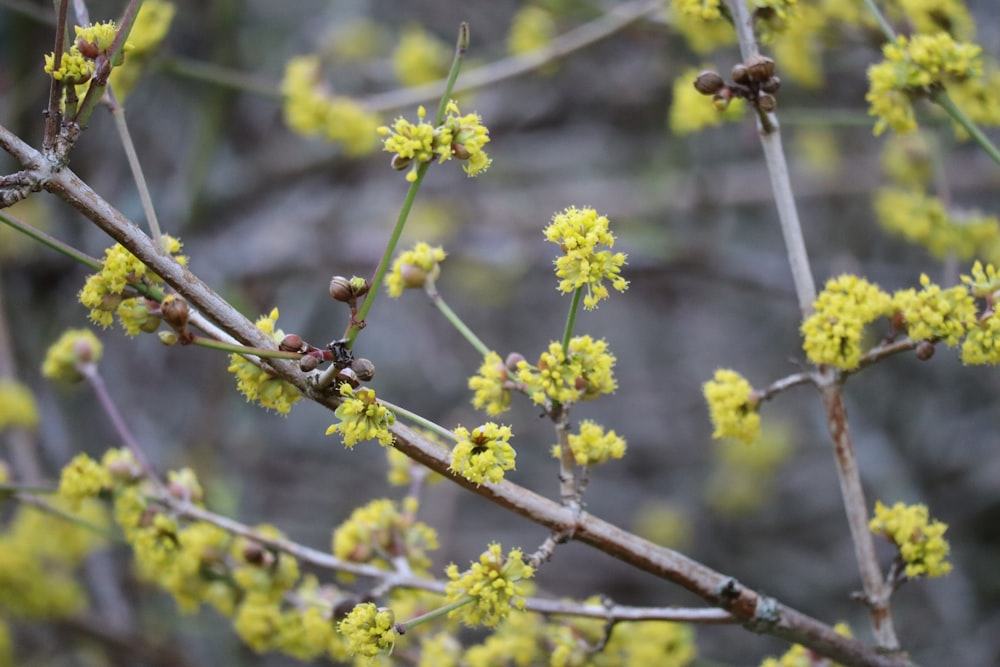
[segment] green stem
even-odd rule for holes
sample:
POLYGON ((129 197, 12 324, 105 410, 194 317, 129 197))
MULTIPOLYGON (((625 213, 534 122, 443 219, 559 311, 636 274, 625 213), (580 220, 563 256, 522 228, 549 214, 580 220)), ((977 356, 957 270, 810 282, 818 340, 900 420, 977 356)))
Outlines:
POLYGON ((252 347, 229 343, 205 337, 197 336, 191 343, 191 344, 232 353, 261 357, 297 360, 301 359, 303 355, 299 353, 252 347))
POLYGON ((447 304, 436 288, 435 282, 431 279, 427 279, 424 287, 427 294, 434 305, 444 316, 483 357, 487 356, 491 351, 476 335, 458 316, 447 304))
POLYGON ((875 0, 864 0, 864 3, 876 20, 881 30, 888 41, 895 42, 896 38, 896 33, 884 15, 878 8, 874 1, 875 0))
POLYGON ((65 243, 32 226, 0 212, 0 221, 46 246, 96 271, 102 270, 102 262, 79 251, 65 243))
POLYGON ((398 417, 402 417, 420 426, 425 429, 435 433, 447 440, 454 441, 455 437, 453 433, 447 429, 424 417, 392 403, 379 398, 378 402, 388 408, 398 417))
POLYGON ((422 623, 439 618, 449 613, 454 610, 473 602, 476 598, 472 596, 468 596, 461 599, 434 610, 425 613, 402 623, 396 623, 397 627, 401 627, 405 632, 422 623))
POLYGON ((111 111, 119 137, 126 154, 127 160, 139 193, 141 203, 149 225, 151 237, 157 246, 162 248, 164 243, 161 230, 146 180, 125 119, 124 109, 118 102, 109 84, 107 91, 111 111))
POLYGON ((568 355, 568 351, 569 345, 575 325, 575 320, 579 309, 579 305, 584 287, 580 285, 574 292, 573 297, 568 314, 562 343, 563 353, 568 355))
MULTIPOLYGON (((430 164, 426 162, 419 165, 416 172, 416 177, 409 188, 395 226, 372 279, 369 292, 355 317, 356 323, 351 324, 345 334, 348 341, 348 347, 352 346, 361 328, 358 323, 363 323, 372 306, 387 272, 394 252, 407 220, 417 193, 430 164)), ((435 126, 441 125, 448 102, 469 43, 469 26, 464 21, 460 26, 455 52, 443 95, 441 99, 435 121, 435 126)))
POLYGON ((953 102, 944 89, 940 88, 931 92, 930 99, 946 111, 951 118, 965 129, 969 134, 997 164, 1000 164, 1000 152, 997 148, 974 122, 953 102))

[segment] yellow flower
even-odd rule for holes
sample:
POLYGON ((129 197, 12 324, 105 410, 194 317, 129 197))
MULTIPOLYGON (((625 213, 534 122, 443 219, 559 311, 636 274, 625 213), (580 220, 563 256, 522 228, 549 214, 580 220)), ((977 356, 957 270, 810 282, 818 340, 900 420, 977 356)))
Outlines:
POLYGON ((974 300, 965 287, 959 286, 944 290, 932 283, 926 275, 922 274, 920 280, 923 289, 919 292, 912 289, 896 292, 893 297, 893 304, 902 317, 908 336, 914 340, 940 340, 949 346, 956 346, 969 328, 975 323, 977 314, 974 300))
POLYGON ((474 407, 478 409, 485 409, 490 416, 495 416, 509 410, 511 402, 511 390, 508 385, 510 373, 503 361, 497 353, 491 351, 484 359, 477 374, 469 379, 468 387, 475 392, 472 401, 474 407))
POLYGON ((102 345, 90 329, 72 329, 67 331, 48 349, 42 368, 43 375, 52 380, 64 382, 77 382, 83 379, 78 369, 78 364, 91 363, 96 364, 101 358, 103 349, 102 345))
POLYGON ((517 363, 517 379, 525 385, 525 390, 536 404, 541 405, 551 402, 567 404, 583 400, 593 400, 602 395, 615 392, 617 385, 612 371, 617 359, 607 349, 607 343, 603 340, 594 340, 589 336, 576 336, 569 341, 568 354, 563 352, 562 344, 555 341, 551 342, 547 351, 540 354, 538 364, 533 366, 523 360, 517 363))
POLYGON ((350 653, 357 656, 373 658, 383 651, 390 653, 394 645, 396 634, 394 626, 395 622, 392 610, 387 608, 377 608, 374 603, 368 602, 356 606, 338 625, 338 631, 348 639, 350 653))
POLYGON ((398 80, 405 86, 414 86, 442 79, 447 73, 451 48, 432 36, 417 24, 410 24, 404 28, 397 47, 392 56, 393 70, 398 80))
POLYGON ((567 294, 585 286, 586 292, 584 303, 586 309, 595 309, 599 301, 608 297, 608 291, 603 280, 608 280, 617 291, 624 292, 629 283, 620 274, 621 266, 626 263, 627 256, 623 253, 611 253, 616 238, 610 231, 607 217, 598 214, 594 209, 570 207, 554 215, 552 221, 543 231, 547 240, 559 246, 564 255, 555 260, 556 274, 561 280, 557 289, 567 294))
POLYGON ((508 442, 513 433, 509 426, 501 426, 490 421, 481 426, 474 428, 471 433, 465 427, 457 427, 454 431, 457 442, 451 453, 450 469, 479 485, 485 482, 499 483, 504 478, 504 472, 515 468, 516 452, 508 442))
POLYGON ((389 274, 386 279, 386 286, 390 297, 399 297, 404 289, 411 288, 422 288, 428 280, 433 282, 440 274, 440 263, 446 258, 446 254, 442 247, 438 246, 433 247, 424 242, 418 242, 413 249, 400 253, 394 261, 389 274))
POLYGON ((818 364, 829 364, 845 370, 850 370, 858 367, 862 355, 861 342, 865 326, 882 316, 892 315, 892 298, 875 285, 855 276, 846 274, 829 280, 814 304, 814 313, 802 323, 801 330, 804 339, 803 348, 811 362, 818 364))
POLYGON ((335 415, 342 421, 327 428, 326 435, 330 435, 336 432, 340 433, 346 447, 352 447, 360 440, 377 439, 382 446, 390 446, 394 437, 388 428, 396 421, 395 414, 376 400, 375 390, 364 388, 354 389, 347 383, 341 383, 339 392, 346 399, 336 408, 335 415))
MULTIPOLYGON (((605 433, 604 427, 590 420, 583 420, 580 426, 579 433, 568 435, 568 443, 577 464, 582 466, 587 465, 591 466, 604 463, 613 458, 618 459, 623 458, 626 448, 626 442, 612 430, 605 433)), ((561 454, 559 444, 552 447, 553 458, 559 458, 561 454)))
MULTIPOLYGON (((292 405, 302 397, 294 385, 275 377, 243 356, 235 353, 230 356, 230 365, 227 370, 236 376, 238 390, 246 396, 247 401, 256 401, 263 407, 276 410, 280 414, 284 415, 289 413, 292 405)), ((275 308, 266 316, 259 317, 256 323, 257 328, 267 334, 278 344, 284 337, 284 332, 275 327, 279 314, 279 309, 275 308)))
POLYGON ((714 378, 703 385, 703 392, 709 407, 711 420, 714 426, 713 438, 733 437, 747 444, 751 444, 760 437, 761 430, 757 399, 753 396, 753 389, 749 382, 736 372, 726 369, 720 369, 715 372, 714 378))
MULTIPOLYGON (((814 663, 813 659, 814 653, 802 645, 795 644, 779 658, 766 658, 760 665, 760 667, 806 667, 814 663)), ((843 637, 852 637, 852 633, 846 623, 840 622, 834 626, 834 630, 843 637)), ((843 667, 842 663, 829 663, 827 667, 843 667)))
POLYGON ((535 570, 524 563, 522 551, 514 548, 504 558, 500 544, 493 543, 467 571, 461 573, 454 563, 445 568, 449 581, 446 585, 446 597, 448 604, 471 597, 471 602, 449 612, 449 618, 458 618, 468 626, 482 625, 492 627, 509 614, 511 608, 522 609, 525 601, 523 584, 519 586, 518 582, 531 578, 535 570))
POLYGON ((0 432, 8 428, 18 427, 31 430, 37 427, 39 419, 37 405, 33 395, 28 387, 14 380, 0 378, 0 432))
POLYGON ((875 509, 875 516, 869 521, 869 529, 874 533, 884 536, 898 547, 900 555, 906 564, 906 577, 913 578, 920 576, 937 577, 949 573, 952 565, 946 561, 950 548, 943 536, 947 529, 947 525, 937 520, 930 521, 928 508, 923 504, 907 505, 898 502, 890 508, 877 501, 875 509))
POLYGON ((507 37, 507 51, 514 56, 530 52, 550 44, 556 32, 556 22, 551 12, 547 9, 530 4, 526 4, 519 9, 513 19, 511 27, 507 37))
POLYGON ((354 510, 348 519, 335 529, 332 538, 332 552, 338 558, 352 562, 369 563, 389 570, 395 566, 385 558, 405 558, 414 572, 426 572, 431 565, 429 553, 439 547, 437 533, 433 528, 416 519, 417 506, 415 501, 404 501, 402 505, 389 499, 376 499, 354 510))
POLYGON ((82 452, 72 459, 61 471, 58 494, 69 500, 77 507, 83 499, 96 497, 101 491, 112 488, 112 479, 110 473, 100 464, 82 452))

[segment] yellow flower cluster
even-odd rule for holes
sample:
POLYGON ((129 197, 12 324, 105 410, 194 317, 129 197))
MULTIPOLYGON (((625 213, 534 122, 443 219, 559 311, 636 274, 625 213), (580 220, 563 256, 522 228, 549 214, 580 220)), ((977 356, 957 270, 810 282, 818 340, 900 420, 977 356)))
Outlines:
POLYGON ((530 4, 525 4, 515 13, 507 39, 507 52, 513 55, 525 54, 550 44, 556 32, 556 22, 551 12, 545 8, 530 4))
POLYGON ((969 39, 973 37, 975 32, 975 25, 963 0, 898 0, 898 4, 910 22, 916 32, 924 34, 935 34, 942 31, 963 39, 969 39))
POLYGON ((349 644, 349 652, 353 655, 370 658, 374 658, 382 652, 391 652, 394 645, 396 636, 394 615, 391 609, 385 608, 377 608, 373 603, 369 602, 355 606, 338 625, 339 632, 345 636, 349 644))
POLYGON ((888 231, 903 237, 928 249, 933 256, 939 259, 951 256, 967 261, 975 256, 1000 259, 1000 221, 994 216, 987 216, 975 213, 954 215, 948 212, 940 199, 916 190, 891 188, 882 188, 875 197, 875 204, 877 218, 881 226, 888 231))
MULTIPOLYGON (((123 302, 123 293, 127 287, 141 284, 159 286, 163 284, 162 279, 147 269, 143 263, 129 251, 119 244, 105 250, 105 257, 100 271, 88 277, 78 297, 82 305, 91 309, 90 317, 93 322, 107 328, 113 321, 113 314, 123 302)), ((164 248, 181 265, 187 265, 187 257, 178 254, 183 245, 176 239, 165 234, 162 238, 164 248)), ((137 333, 125 327, 130 335, 137 333)))
POLYGON ((978 260, 973 267, 970 276, 961 276, 962 280, 968 287, 974 297, 984 299, 987 304, 987 309, 970 327, 962 347, 962 361, 968 364, 1000 364, 1000 314, 996 309, 996 301, 1000 293, 1000 276, 993 264, 982 265, 978 260))
MULTIPOLYGON (((732 100, 726 108, 720 109, 713 104, 711 98, 704 95, 694 88, 692 84, 701 72, 709 67, 685 69, 674 81, 672 101, 669 112, 668 121, 671 132, 677 135, 695 133, 705 128, 719 125, 727 121, 737 121, 743 118, 746 106, 744 100, 737 98, 732 100)), ((731 30, 731 26, 725 25, 731 30)))
MULTIPOLYGON (((806 667, 815 663, 813 659, 815 654, 805 647, 795 643, 785 654, 778 658, 768 657, 760 665, 760 667, 806 667)), ((834 626, 834 630, 842 636, 849 638, 853 636, 847 624, 843 622, 839 622, 834 626)), ((842 663, 835 663, 824 660, 824 664, 828 667, 843 667, 842 663)))
POLYGON ((905 563, 906 577, 913 578, 920 576, 939 577, 951 571, 951 564, 946 561, 950 548, 948 543, 943 536, 947 529, 947 525, 937 520, 930 521, 928 508, 923 504, 907 505, 898 502, 890 508, 877 501, 875 509, 875 515, 869 523, 869 528, 873 533, 884 536, 898 547, 900 555, 905 563))
POLYGON ((509 614, 511 608, 522 609, 524 604, 524 585, 517 583, 533 577, 534 569, 524 563, 522 550, 513 549, 504 558, 500 544, 493 543, 468 570, 461 572, 453 562, 445 569, 449 580, 445 592, 448 604, 471 598, 469 603, 448 612, 450 618, 459 618, 465 625, 493 627, 509 614))
POLYGON ((104 490, 110 490, 112 483, 112 478, 108 470, 85 454, 81 453, 74 457, 61 471, 58 493, 75 507, 79 506, 83 500, 95 497, 104 490))
POLYGON ((572 338, 565 354, 561 343, 555 341, 551 342, 547 351, 541 353, 537 364, 533 366, 522 360, 517 363, 517 380, 524 384, 526 392, 537 405, 555 402, 565 405, 584 400, 593 400, 601 395, 612 393, 618 388, 612 371, 617 359, 607 348, 605 340, 595 340, 586 335, 572 338))
POLYGON ((20 428, 32 430, 37 427, 39 420, 37 405, 34 396, 28 387, 14 380, 0 378, 0 433, 9 428, 20 428))
POLYGON ((113 69, 109 81, 119 101, 123 101, 135 87, 150 55, 164 39, 171 25, 175 12, 175 5, 164 0, 145 0, 139 10, 129 35, 128 42, 130 49, 128 58, 120 66, 113 69))
POLYGON ((331 435, 336 432, 340 433, 346 447, 352 447, 360 440, 377 440, 383 446, 391 445, 394 437, 388 428, 395 423, 396 418, 394 413, 377 401, 375 391, 367 388, 354 389, 347 383, 341 383, 338 393, 345 398, 335 411, 335 416, 342 421, 328 427, 325 435, 331 435))
POLYGON ((438 538, 434 529, 415 518, 417 509, 416 500, 411 497, 405 500, 402 509, 397 502, 387 499, 376 499, 356 509, 334 532, 332 538, 332 550, 336 557, 348 561, 373 564, 386 569, 394 569, 396 565, 385 560, 387 558, 404 558, 414 572, 420 574, 427 572, 431 564, 429 553, 439 547, 438 538))
POLYGON ((597 307, 598 302, 608 297, 608 290, 603 281, 608 280, 617 291, 624 292, 629 284, 620 274, 621 267, 626 263, 627 256, 623 253, 611 253, 615 242, 615 236, 609 229, 609 219, 590 208, 569 207, 563 211, 554 215, 551 222, 543 231, 547 240, 559 246, 563 254, 554 261, 556 274, 561 280, 557 288, 566 294, 585 287, 584 307, 589 310, 597 307))
POLYGON ((900 290, 893 295, 893 304, 896 311, 901 317, 909 337, 913 340, 940 340, 949 346, 956 346, 968 330, 977 321, 976 303, 966 287, 958 286, 945 290, 932 283, 926 275, 922 274, 920 278, 922 288, 918 293, 915 289, 900 290))
POLYGON ((457 441, 452 451, 449 468, 463 477, 480 485, 485 482, 498 483, 503 479, 505 471, 515 469, 516 452, 509 442, 512 432, 509 426, 501 426, 493 422, 488 422, 470 431, 463 427, 458 427, 453 431, 457 441))
POLYGON ((670 17, 672 24, 684 37, 692 49, 699 54, 707 53, 719 47, 736 43, 736 34, 732 26, 722 15, 722 0, 670 0, 670 17))
POLYGON ((750 445, 759 438, 761 431, 758 400, 753 394, 753 389, 749 382, 739 374, 729 369, 718 369, 715 373, 713 379, 703 384, 703 392, 709 408, 711 420, 714 426, 713 438, 731 437, 750 445))
POLYGON ((48 348, 42 367, 43 376, 54 381, 72 383, 80 381, 84 377, 79 373, 78 365, 84 363, 97 363, 102 356, 103 346, 90 329, 72 329, 64 332, 59 339, 48 348))
POLYGON ((814 304, 814 313, 803 322, 801 329, 804 339, 803 348, 811 362, 818 364, 829 364, 845 370, 857 368, 862 355, 861 342, 865 326, 880 317, 892 314, 892 298, 875 285, 853 275, 846 274, 829 280, 814 304))
POLYGON ((52 76, 55 80, 64 82, 71 85, 77 85, 89 81, 94 71, 94 65, 93 61, 83 56, 74 45, 68 53, 64 52, 61 56, 60 64, 55 66, 55 53, 44 55, 44 71, 52 76))
POLYGON ((399 297, 404 289, 422 288, 427 282, 436 280, 440 273, 440 264, 446 257, 446 253, 441 246, 431 246, 424 242, 418 242, 412 249, 400 253, 392 264, 391 270, 386 278, 386 286, 390 297, 399 297))
POLYGON ((449 47, 428 33, 419 24, 410 24, 404 28, 392 57, 393 70, 399 82, 405 86, 416 86, 444 78, 447 73, 451 51, 449 47))
POLYGON ((321 80, 320 61, 317 56, 302 56, 291 59, 287 64, 280 89, 284 97, 284 115, 286 124, 295 132, 307 137, 320 136, 328 141, 342 143, 347 156, 359 156, 371 152, 377 145, 376 129, 379 123, 379 118, 366 110, 358 103, 347 97, 333 95, 321 80))
MULTIPOLYGON (((96 535, 94 530, 25 505, 20 505, 0 531, 0 617, 21 617, 31 619, 40 619, 70 617, 85 608, 87 603, 86 593, 78 581, 76 572, 88 554, 102 545, 103 540, 96 535)), ((57 509, 73 515, 82 521, 102 529, 107 523, 106 514, 99 503, 87 503, 74 508, 60 498, 56 498, 49 502, 57 509)))
POLYGON ((456 101, 450 100, 446 106, 445 117, 441 125, 436 127, 425 121, 426 109, 421 106, 418 110, 418 122, 414 124, 401 117, 397 118, 391 126, 382 126, 377 129, 378 134, 383 137, 383 150, 393 154, 392 165, 394 169, 401 170, 411 167, 406 179, 411 182, 416 180, 416 170, 420 164, 428 163, 435 159, 440 163, 454 158, 463 162, 463 170, 470 176, 476 176, 488 168, 492 161, 482 147, 490 141, 489 130, 482 123, 481 117, 475 113, 462 115, 456 101))
POLYGON ((468 387, 475 392, 472 401, 474 407, 478 409, 485 409, 490 416, 495 416, 509 410, 511 402, 511 388, 509 384, 509 369, 497 353, 491 351, 485 357, 477 373, 468 380, 468 387))
MULTIPOLYGON (((583 466, 591 466, 604 463, 611 459, 619 459, 624 456, 626 448, 626 442, 612 430, 605 432, 604 427, 590 420, 583 420, 580 425, 579 433, 568 435, 568 443, 577 464, 583 466)), ((554 458, 560 458, 561 454, 559 445, 554 445, 552 451, 554 458)))
POLYGON ((940 32, 934 35, 915 35, 910 39, 900 35, 895 43, 888 43, 883 48, 885 60, 867 69, 870 87, 865 99, 869 102, 869 114, 878 117, 874 130, 877 136, 889 127, 900 133, 915 131, 917 125, 912 106, 912 96, 951 81, 961 81, 982 75, 981 48, 971 43, 957 42, 947 33, 940 32))
MULTIPOLYGON (((494 667, 498 665, 519 665, 556 664, 548 659, 551 649, 543 644, 546 639, 544 632, 546 620, 538 614, 521 611, 512 611, 497 625, 495 631, 488 635, 481 644, 471 646, 466 650, 461 664, 471 667, 494 667)), ((523 586, 528 587, 528 581, 523 586)))
MULTIPOLYGON (((256 401, 265 408, 274 410, 283 415, 288 414, 293 404, 300 399, 301 395, 294 385, 275 377, 265 370, 240 354, 231 354, 230 365, 227 370, 236 376, 238 390, 246 396, 247 401, 256 401)), ((259 317, 255 324, 258 329, 269 335, 278 344, 284 337, 284 332, 276 328, 276 322, 279 316, 279 309, 275 308, 266 316, 259 317)))

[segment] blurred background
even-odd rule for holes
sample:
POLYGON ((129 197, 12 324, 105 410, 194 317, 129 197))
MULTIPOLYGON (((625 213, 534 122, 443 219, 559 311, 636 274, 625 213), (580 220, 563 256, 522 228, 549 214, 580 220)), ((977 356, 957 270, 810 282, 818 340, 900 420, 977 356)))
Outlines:
MULTIPOLYGON (((543 227, 566 206, 592 207, 610 218, 631 286, 578 318, 577 333, 605 338, 617 357, 615 395, 574 408, 573 420, 595 419, 628 440, 627 456, 593 471, 586 511, 672 547, 825 622, 847 620, 857 636, 870 641, 866 611, 850 597, 860 586, 820 401, 808 386, 781 395, 761 409, 766 436, 756 449, 714 441, 700 386, 720 367, 736 369, 759 388, 803 366, 798 308, 753 119, 684 134, 669 127, 676 79, 692 67, 729 71, 739 54, 734 44, 696 53, 665 11, 655 11, 557 61, 460 96, 463 112, 478 111, 490 129, 492 167, 471 180, 453 163, 430 167, 402 244, 423 240, 448 251, 438 288, 455 311, 501 356, 516 350, 532 361, 562 331, 570 298, 558 293, 543 227)), ((279 86, 289 58, 318 53, 333 93, 353 98, 389 122, 399 114, 416 121, 416 97, 383 95, 445 72, 459 21, 469 21, 473 39, 462 77, 509 56, 510 29, 526 3, 359 0, 339 2, 177 1, 172 26, 124 106, 164 231, 182 238, 193 271, 252 319, 279 307, 279 327, 320 346, 343 335, 347 311, 326 293, 332 274, 371 276, 408 187, 381 152, 349 157, 342 145, 295 133, 285 124, 279 86), (408 33, 430 42, 427 75, 403 72, 395 55, 408 33)), ((946 578, 908 583, 892 599, 902 645, 923 665, 1000 666, 1000 379, 993 367, 963 367, 956 352, 942 347, 928 363, 902 354, 851 378, 845 395, 868 500, 922 502, 947 525, 954 569, 946 578)), ((284 418, 246 403, 226 370, 229 358, 211 350, 162 346, 153 335, 128 340, 117 325, 99 334, 107 349, 101 366, 112 392, 159 470, 192 466, 206 488, 208 507, 251 524, 272 522, 295 540, 326 551, 332 530, 363 502, 404 492, 388 486, 383 448, 364 442, 351 451, 324 432, 334 416, 303 400, 284 418)), ((815 29, 807 57, 822 75, 808 86, 787 78, 777 54, 779 117, 816 282, 852 271, 890 291, 917 285, 921 273, 951 285, 970 262, 943 261, 878 226, 871 198, 885 179, 879 158, 888 137, 874 138, 865 100, 865 67, 880 60, 881 35, 875 29, 832 22, 815 29)), ((98 455, 118 441, 89 391, 54 388, 38 372, 46 348, 65 328, 87 326, 87 310, 74 301, 88 270, 0 228, 0 275, 8 368, 36 394, 42 416, 33 449, 47 480, 79 450, 98 455)), ((393 301, 380 294, 355 350, 375 363, 378 395, 446 426, 481 424, 466 384, 481 358, 415 290, 393 301)), ((96 593, 92 620, 173 648, 176 664, 295 665, 287 658, 252 653, 213 610, 183 616, 167 595, 136 584, 120 546, 107 557, 116 595, 96 593)), ((51 3, 3 0, 0 4, 0 123, 38 146, 48 88, 41 61, 53 49, 51 3)), ((532 551, 547 533, 461 489, 440 485, 428 489, 420 514, 442 536, 435 566, 472 560, 493 540, 532 551)), ((624 605, 702 605, 698 598, 581 545, 567 544, 537 576, 543 593, 580 599, 601 593, 624 605)), ((1000 169, 935 116, 922 116, 951 206, 997 212, 1000 169)), ((141 223, 142 209, 109 113, 99 108, 73 154, 71 168, 123 213, 141 223)), ((14 622, 16 653, 26 665, 153 664, 151 658, 99 650, 79 625, 14 622)), ((518 459, 509 479, 555 499, 559 492, 551 426, 526 399, 499 419, 513 428, 518 459)), ((700 665, 755 665, 788 645, 737 627, 697 627, 700 665)), ((49 195, 39 195, 11 212, 96 257, 110 244, 87 220, 49 195)), ((544 1, 556 35, 589 24, 621 3, 544 1)), ((989 58, 1000 54, 998 22, 983 19, 975 36, 989 58)), ((94 20, 116 18, 124 2, 90 2, 94 20)), ((973 16, 994 17, 992 1, 968 2, 973 16)), ((11 157, 0 154, 0 173, 17 171, 11 157)), ((878 543, 884 565, 892 559, 890 545, 878 543)))

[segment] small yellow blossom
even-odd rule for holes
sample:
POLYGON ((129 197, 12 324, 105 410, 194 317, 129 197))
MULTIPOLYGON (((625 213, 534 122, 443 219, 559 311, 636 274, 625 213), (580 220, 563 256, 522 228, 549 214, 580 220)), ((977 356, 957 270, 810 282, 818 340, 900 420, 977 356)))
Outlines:
POLYGON ((885 60, 868 68, 869 90, 865 98, 869 103, 869 115, 878 117, 873 133, 879 135, 888 127, 900 133, 913 132, 917 127, 912 105, 913 95, 927 92, 931 87, 953 81, 959 81, 982 76, 981 48, 974 44, 955 41, 948 33, 940 32, 933 35, 916 34, 910 39, 902 35, 882 48, 885 60))
POLYGON ((101 491, 112 488, 112 479, 110 473, 100 464, 82 452, 72 459, 61 471, 58 494, 78 506, 81 500, 97 496, 101 491))
POLYGON ((624 292, 629 283, 620 274, 621 267, 626 263, 627 256, 623 253, 611 253, 616 237, 610 232, 608 218, 589 208, 580 209, 570 207, 554 215, 552 221, 543 231, 547 240, 558 245, 564 254, 555 260, 556 274, 561 280, 558 289, 566 294, 585 287, 584 307, 589 310, 597 307, 598 302, 608 297, 608 290, 603 281, 608 280, 617 291, 624 292))
MULTIPOLYGON (((283 415, 288 414, 293 404, 301 398, 299 391, 291 384, 274 376, 242 355, 233 353, 230 357, 230 365, 227 370, 236 376, 238 390, 246 396, 247 401, 257 401, 263 407, 274 410, 283 415)), ((266 316, 259 317, 255 324, 258 329, 269 335, 277 345, 284 337, 284 332, 276 328, 276 322, 279 316, 279 309, 275 308, 266 316)))
POLYGON ((64 382, 77 382, 83 379, 78 369, 78 364, 89 363, 97 363, 101 358, 103 349, 102 345, 90 329, 72 329, 67 331, 48 349, 42 368, 43 375, 52 380, 64 382))
POLYGON ((910 578, 925 576, 932 578, 941 576, 950 572, 952 565, 946 561, 950 548, 948 543, 943 536, 947 529, 947 525, 937 520, 930 521, 928 508, 923 504, 907 505, 898 502, 890 508, 877 501, 875 509, 875 515, 869 523, 869 529, 874 533, 884 536, 898 547, 900 555, 906 565, 905 575, 910 578))
POLYGON ((440 163, 454 158, 463 162, 463 170, 470 176, 475 176, 488 169, 491 160, 482 148, 490 141, 488 128, 483 125, 481 117, 476 113, 462 115, 456 101, 450 100, 447 105, 443 122, 437 127, 426 121, 426 109, 421 106, 418 110, 418 123, 412 123, 401 117, 397 118, 391 126, 382 126, 377 129, 378 134, 383 137, 383 150, 393 154, 392 162, 393 168, 400 170, 412 167, 405 178, 411 182, 416 180, 416 170, 420 165, 436 159, 440 163))
POLYGON ((34 396, 28 387, 14 380, 0 378, 0 433, 8 428, 13 428, 17 427, 32 430, 36 428, 39 420, 38 409, 34 396))
POLYGON ((912 289, 897 291, 893 297, 893 305, 901 316, 908 335, 912 340, 940 340, 949 346, 956 346, 976 319, 976 308, 974 300, 965 287, 957 286, 944 291, 923 273, 919 279, 923 289, 918 292, 912 289))
POLYGON ((118 27, 115 22, 111 21, 98 23, 83 27, 79 26, 74 26, 74 30, 76 35, 77 43, 83 42, 93 46, 96 52, 106 52, 110 49, 118 31, 118 27))
POLYGON ((613 393, 618 387, 612 371, 617 359, 607 348, 605 340, 595 340, 588 336, 578 336, 571 339, 568 348, 568 354, 563 352, 562 344, 555 341, 551 342, 547 351, 540 354, 538 364, 533 366, 522 360, 517 365, 517 379, 525 385, 525 390, 535 404, 542 405, 551 402, 568 404, 583 400, 593 400, 602 395, 613 393))
POLYGON ((853 275, 846 274, 839 277, 830 279, 814 304, 814 313, 803 322, 801 329, 804 339, 803 348, 811 362, 818 364, 829 364, 845 370, 851 370, 859 365, 862 354, 861 344, 865 326, 880 317, 892 315, 892 298, 875 285, 853 275))
POLYGON ((535 570, 524 563, 522 550, 513 549, 504 558, 500 544, 493 543, 467 571, 461 573, 454 563, 445 568, 449 581, 446 585, 447 602, 451 603, 471 597, 473 601, 449 612, 449 617, 458 618, 465 624, 471 626, 483 625, 489 627, 495 626, 513 609, 524 609, 523 585, 519 586, 518 582, 531 578, 535 570))
POLYGON ((308 137, 319 136, 331 142, 342 143, 347 156, 359 156, 371 152, 377 145, 376 129, 380 122, 378 116, 364 109, 361 104, 348 97, 333 95, 321 80, 320 61, 317 56, 299 56, 290 60, 286 65, 281 91, 284 98, 283 112, 286 124, 296 133, 308 137))
POLYGON ((337 424, 332 424, 326 431, 326 435, 331 435, 336 432, 340 433, 346 447, 352 447, 360 440, 369 440, 376 439, 383 446, 391 445, 394 437, 388 428, 396 421, 395 414, 376 400, 376 394, 374 390, 366 388, 353 389, 348 383, 341 383, 339 393, 345 400, 336 408, 335 415, 341 421, 337 424))
MULTIPOLYGON (((579 434, 569 434, 568 439, 569 447, 577 464, 591 466, 604 463, 613 458, 618 459, 623 458, 626 448, 626 442, 612 430, 605 433, 604 427, 590 420, 585 420, 580 424, 579 434)), ((554 457, 559 458, 561 453, 559 445, 553 445, 552 452, 554 457)))
POLYGON ((392 57, 393 70, 399 82, 405 86, 415 86, 442 79, 447 74, 451 50, 447 45, 432 36, 417 24, 410 24, 404 28, 392 57))
POLYGON ((481 426, 474 428, 471 433, 465 427, 457 427, 454 432, 457 441, 451 455, 450 469, 478 485, 487 482, 498 483, 504 478, 504 472, 515 468, 516 452, 509 443, 512 432, 509 426, 500 426, 493 422, 487 422, 481 426))
POLYGON ((374 603, 368 602, 356 606, 338 625, 338 631, 345 636, 349 644, 349 650, 352 655, 373 658, 383 652, 391 652, 395 642, 396 634, 394 626, 395 620, 392 610, 387 608, 377 608, 374 603))
POLYGON ((348 519, 335 529, 332 538, 332 552, 338 558, 357 563, 370 563, 382 568, 391 569, 396 566, 385 559, 403 557, 415 572, 426 572, 431 566, 430 552, 439 548, 437 533, 433 528, 416 519, 416 502, 399 503, 388 499, 376 499, 354 510, 348 519))
POLYGON ((270 600, 266 596, 251 593, 240 604, 233 619, 234 627, 241 640, 257 653, 263 653, 275 647, 279 635, 281 619, 281 610, 278 602, 270 600))
POLYGON ((424 242, 418 242, 413 249, 400 253, 394 261, 391 270, 386 278, 386 286, 390 297, 399 297, 404 289, 411 288, 423 288, 428 281, 434 282, 440 274, 440 263, 446 258, 446 254, 441 246, 431 246, 424 242))
POLYGON ((93 61, 84 57, 74 45, 69 51, 62 54, 60 63, 58 67, 54 63, 55 53, 44 55, 44 71, 49 74, 57 81, 63 81, 71 85, 78 85, 89 81, 94 71, 94 65, 93 61))
POLYGON ((507 50, 509 54, 514 55, 524 54, 549 45, 556 33, 556 22, 551 12, 545 8, 530 4, 526 4, 518 10, 513 19, 511 27, 507 37, 507 50))
POLYGON ((469 379, 468 387, 475 392, 472 401, 474 407, 478 409, 485 409, 490 416, 495 416, 509 410, 511 402, 511 389, 508 385, 510 373, 503 361, 497 353, 491 351, 484 359, 477 374, 469 379))
POLYGON ((703 392, 709 407, 711 420, 714 426, 713 438, 733 437, 747 444, 751 444, 760 437, 761 430, 757 399, 753 396, 753 389, 749 382, 736 372, 728 369, 720 369, 715 372, 714 378, 703 385, 703 392))
POLYGON ((979 261, 975 261, 969 276, 961 275, 961 281, 969 287, 973 296, 977 298, 985 299, 992 302, 1000 295, 1000 274, 992 263, 984 265, 979 261))
MULTIPOLYGON (((815 655, 811 650, 799 644, 795 644, 779 658, 768 657, 758 667, 809 667, 815 663, 813 659, 815 655)), ((849 638, 853 636, 847 624, 843 622, 839 622, 833 627, 836 633, 849 638)), ((835 663, 823 660, 826 667, 843 667, 842 663, 835 663)))

